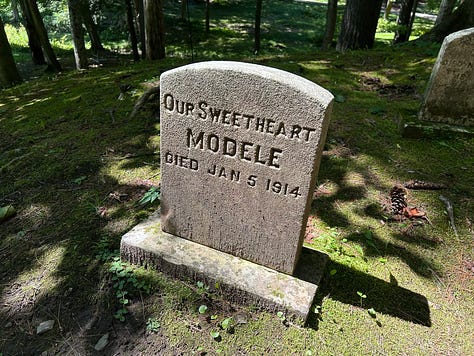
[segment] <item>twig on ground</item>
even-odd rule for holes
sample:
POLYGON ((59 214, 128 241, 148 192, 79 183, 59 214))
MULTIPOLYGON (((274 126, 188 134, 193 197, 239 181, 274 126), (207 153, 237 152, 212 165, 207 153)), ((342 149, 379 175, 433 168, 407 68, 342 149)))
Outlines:
POLYGON ((447 198, 440 194, 439 199, 445 204, 446 208, 446 212, 447 211, 450 223, 456 237, 458 237, 458 233, 455 225, 454 220, 453 205, 447 198))

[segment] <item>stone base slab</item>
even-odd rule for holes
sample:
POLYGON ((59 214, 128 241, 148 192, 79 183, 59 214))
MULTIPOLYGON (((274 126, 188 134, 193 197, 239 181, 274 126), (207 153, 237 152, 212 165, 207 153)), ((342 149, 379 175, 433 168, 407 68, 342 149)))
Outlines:
POLYGON ((210 291, 214 290, 217 282, 219 294, 230 302, 246 306, 251 306, 272 312, 282 311, 286 313, 286 318, 301 324, 306 322, 316 292, 322 276, 328 257, 322 253, 304 247, 294 276, 288 275, 170 234, 161 231, 160 215, 158 211, 147 220, 139 224, 122 237, 120 250, 122 259, 134 264, 152 267, 165 274, 178 279, 195 282, 200 281, 210 286, 210 291))

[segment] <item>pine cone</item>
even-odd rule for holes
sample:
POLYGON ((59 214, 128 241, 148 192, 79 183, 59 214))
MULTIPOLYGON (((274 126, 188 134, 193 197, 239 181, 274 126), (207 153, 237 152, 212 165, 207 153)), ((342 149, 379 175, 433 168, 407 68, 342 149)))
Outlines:
POLYGON ((407 192, 405 188, 404 187, 400 185, 395 185, 397 186, 392 187, 390 191, 391 210, 394 215, 402 215, 404 210, 407 206, 406 196, 407 192))

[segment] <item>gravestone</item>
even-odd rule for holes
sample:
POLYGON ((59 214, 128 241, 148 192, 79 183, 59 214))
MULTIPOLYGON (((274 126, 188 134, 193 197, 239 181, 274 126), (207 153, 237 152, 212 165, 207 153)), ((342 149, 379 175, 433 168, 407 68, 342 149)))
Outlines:
POLYGON ((424 99, 419 116, 420 120, 459 126, 466 126, 470 127, 474 126, 474 37, 474 28, 459 31, 447 36, 444 40, 431 74, 424 99))
POLYGON ((190 65, 163 73, 160 80, 161 100, 161 158, 162 186, 161 209, 163 230, 167 232, 289 274, 293 273, 300 252, 327 127, 332 95, 326 90, 303 78, 271 68, 249 64, 229 62, 210 62, 190 65))
POLYGON ((121 256, 132 263, 151 265, 172 276, 209 282, 210 286, 219 285, 220 292, 230 300, 251 304, 271 310, 282 308, 300 319, 305 320, 322 274, 325 256, 302 248, 306 225, 332 106, 333 97, 328 91, 305 79, 280 70, 252 64, 233 62, 205 62, 185 66, 163 73, 160 79, 161 188, 160 211, 122 237, 121 256))

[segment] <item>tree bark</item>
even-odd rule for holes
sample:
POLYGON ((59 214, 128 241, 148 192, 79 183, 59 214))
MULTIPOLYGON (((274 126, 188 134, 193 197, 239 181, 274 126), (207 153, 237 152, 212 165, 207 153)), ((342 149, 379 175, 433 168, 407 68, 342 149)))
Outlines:
POLYGON ((28 39, 28 43, 32 56, 32 60, 35 65, 42 65, 46 64, 46 62, 41 45, 39 38, 35 30, 33 22, 31 13, 30 13, 29 9, 24 0, 20 0, 19 3, 23 17, 23 25, 27 33, 28 39))
POLYGON ((62 70, 61 66, 58 60, 50 43, 47 32, 46 28, 42 19, 38 8, 35 0, 25 0, 25 4, 28 9, 28 11, 31 15, 32 23, 35 31, 37 35, 47 59, 49 69, 59 72, 62 70))
POLYGON ((434 26, 436 26, 445 21, 445 18, 452 13, 455 6, 457 0, 442 0, 439 9, 437 17, 434 26))
POLYGON ((0 87, 4 88, 9 87, 21 82, 22 80, 17 69, 13 56, 10 45, 7 38, 4 27, 3 21, 0 16, 0 87))
POLYGON ((11 6, 13 17, 13 22, 17 28, 20 23, 20 19, 18 7, 18 0, 11 0, 11 6))
POLYGON ((127 23, 130 35, 130 39, 134 61, 139 61, 140 59, 139 53, 138 50, 138 44, 136 32, 135 30, 133 11, 131 0, 125 0, 127 16, 127 23))
POLYGON ((144 4, 145 22, 146 56, 148 60, 164 59, 165 57, 163 11, 162 8, 162 0, 145 0, 144 4))
POLYGON ((90 38, 91 42, 91 50, 95 53, 99 51, 104 50, 104 48, 101 42, 96 23, 94 22, 90 8, 89 0, 80 0, 80 13, 82 17, 83 22, 86 28, 90 38))
POLYGON ((387 20, 389 19, 389 16, 391 12, 393 5, 393 0, 385 0, 385 4, 384 19, 387 20))
POLYGON ((337 16, 337 8, 338 0, 328 0, 328 5, 326 19, 326 28, 324 38, 323 37, 322 49, 327 49, 331 47, 334 36, 336 26, 337 16))
POLYGON ((183 22, 186 21, 187 17, 187 1, 189 0, 181 0, 181 19, 183 22))
POLYGON ((409 27, 411 22, 412 10, 415 0, 401 0, 401 6, 397 20, 397 28, 393 42, 395 44, 404 42, 408 41, 409 37, 409 27))
POLYGON ((429 32, 419 38, 418 40, 423 41, 442 42, 446 36, 454 32, 469 28, 474 26, 474 0, 464 0, 455 10, 444 18, 443 21, 434 26, 429 32))
POLYGON ((205 18, 205 28, 206 32, 209 32, 210 30, 210 0, 206 0, 205 18))
POLYGON ((139 31, 140 45, 141 54, 141 58, 144 59, 146 58, 146 46, 145 23, 144 2, 146 0, 135 0, 135 5, 138 27, 139 31))
POLYGON ((343 21, 336 49, 341 52, 344 52, 350 49, 365 49, 372 48, 374 43, 376 30, 382 4, 382 0, 369 1, 367 0, 347 0, 343 21))
POLYGON ((260 45, 261 33, 261 22, 262 4, 262 0, 256 0, 255 24, 254 35, 254 53, 256 54, 260 51, 261 43, 260 45))
POLYGON ((84 38, 83 21, 81 14, 81 0, 68 0, 69 15, 71 28, 72 37, 74 49, 74 53, 76 68, 79 70, 87 68, 88 63, 86 51, 84 38))

